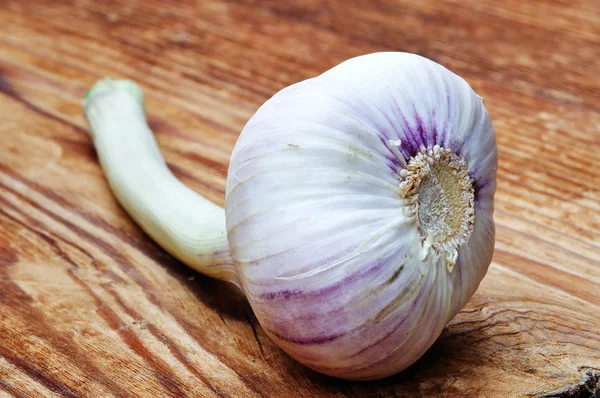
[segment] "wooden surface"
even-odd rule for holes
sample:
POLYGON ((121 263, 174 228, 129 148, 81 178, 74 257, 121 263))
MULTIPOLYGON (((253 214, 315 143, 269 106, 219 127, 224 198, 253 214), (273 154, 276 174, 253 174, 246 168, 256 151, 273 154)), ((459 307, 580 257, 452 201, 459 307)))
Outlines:
POLYGON ((202 397, 388 397, 507 397, 543 394, 562 388, 555 396, 590 397, 596 381, 592 368, 600 368, 600 5, 597 0, 370 1, 246 1, 184 1, 0 0, 0 396, 33 397, 185 396, 202 397), (441 63, 464 77, 484 99, 496 128, 500 160, 496 209, 497 242, 493 265, 477 293, 418 364, 398 375, 378 382, 344 382, 311 372, 288 357, 265 336, 243 297, 228 286, 195 273, 170 257, 140 232, 115 201, 102 174, 85 126, 79 102, 84 90, 104 75, 137 79, 146 91, 149 118, 171 168, 186 184, 222 205, 229 152, 245 122, 263 101, 284 86, 315 75, 352 56, 380 50, 414 51, 441 63))

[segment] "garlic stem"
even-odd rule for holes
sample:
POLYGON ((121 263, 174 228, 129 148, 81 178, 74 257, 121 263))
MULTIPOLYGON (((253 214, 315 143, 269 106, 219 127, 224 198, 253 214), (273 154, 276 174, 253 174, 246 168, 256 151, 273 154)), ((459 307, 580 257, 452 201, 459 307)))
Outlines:
POLYGON ((150 237, 172 255, 192 268, 211 277, 228 281, 241 286, 231 257, 227 239, 224 210, 184 185, 169 170, 146 120, 141 89, 132 81, 105 79, 96 83, 84 98, 83 104, 90 135, 111 188, 121 205, 150 237))

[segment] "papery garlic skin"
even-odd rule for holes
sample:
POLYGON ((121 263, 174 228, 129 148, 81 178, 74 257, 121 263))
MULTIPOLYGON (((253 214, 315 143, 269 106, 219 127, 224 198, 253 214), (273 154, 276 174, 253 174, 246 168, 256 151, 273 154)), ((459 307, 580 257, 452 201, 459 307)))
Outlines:
POLYGON ((415 362, 436 340, 449 320, 462 308, 475 291, 490 265, 494 244, 493 200, 496 187, 497 152, 493 127, 482 101, 464 80, 438 64, 416 55, 403 53, 375 53, 351 59, 316 77, 290 86, 269 99, 247 123, 233 151, 228 175, 225 210, 229 245, 241 284, 263 329, 283 349, 300 362, 320 372, 346 379, 376 379, 397 373, 415 362), (408 164, 422 149, 433 156, 434 150, 446 150, 464 162, 472 188, 474 216, 463 243, 453 251, 437 252, 419 229, 417 215, 410 211, 402 186, 408 164))

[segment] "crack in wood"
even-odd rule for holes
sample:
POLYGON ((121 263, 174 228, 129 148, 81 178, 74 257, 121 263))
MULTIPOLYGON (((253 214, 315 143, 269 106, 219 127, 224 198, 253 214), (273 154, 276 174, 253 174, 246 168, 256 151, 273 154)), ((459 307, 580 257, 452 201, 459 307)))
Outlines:
POLYGON ((570 384, 552 392, 539 394, 535 395, 536 398, 600 398, 600 369, 589 368, 585 367, 580 369, 581 379, 579 383, 570 384))

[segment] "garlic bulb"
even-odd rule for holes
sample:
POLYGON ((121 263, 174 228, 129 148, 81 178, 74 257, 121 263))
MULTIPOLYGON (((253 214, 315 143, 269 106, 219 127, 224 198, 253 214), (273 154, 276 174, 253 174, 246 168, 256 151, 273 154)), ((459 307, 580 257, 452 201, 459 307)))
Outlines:
POLYGON ((497 153, 493 128, 483 102, 463 79, 430 60, 408 53, 376 53, 350 59, 316 77, 285 88, 268 100, 246 124, 233 150, 227 180, 225 212, 184 187, 167 169, 144 118, 140 89, 131 82, 100 81, 83 101, 90 129, 106 175, 119 201, 142 227, 167 250, 201 272, 235 283, 243 289, 264 331, 287 353, 310 368, 339 378, 361 380, 382 378, 403 370, 421 357, 475 291, 490 265, 494 244, 493 200, 496 187, 497 153))

